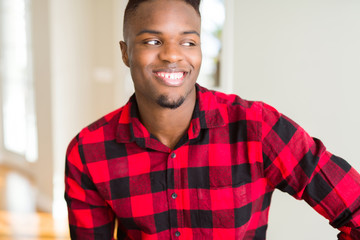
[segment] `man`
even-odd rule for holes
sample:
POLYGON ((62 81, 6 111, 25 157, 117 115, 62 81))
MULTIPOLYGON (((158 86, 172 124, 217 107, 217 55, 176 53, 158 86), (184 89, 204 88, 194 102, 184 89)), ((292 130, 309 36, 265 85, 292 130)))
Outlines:
POLYGON ((73 239, 112 239, 115 231, 118 239, 265 239, 270 201, 275 187, 299 199, 303 199, 318 212, 330 220, 331 225, 340 229, 338 239, 360 239, 360 176, 348 163, 328 152, 319 140, 310 138, 306 132, 294 122, 264 103, 246 101, 236 96, 210 91, 196 84, 201 62, 199 0, 130 0, 125 11, 124 24, 124 40, 120 44, 124 63, 130 68, 135 90, 135 94, 125 106, 107 115, 81 131, 68 146, 66 166, 66 199, 68 204, 70 232, 73 239))

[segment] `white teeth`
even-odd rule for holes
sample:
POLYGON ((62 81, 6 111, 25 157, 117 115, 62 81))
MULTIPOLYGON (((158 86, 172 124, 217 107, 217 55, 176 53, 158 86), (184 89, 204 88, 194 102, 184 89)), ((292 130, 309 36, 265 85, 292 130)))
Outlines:
POLYGON ((182 72, 170 73, 158 72, 157 75, 163 78, 172 79, 172 80, 177 79, 179 79, 183 77, 184 73, 182 72))

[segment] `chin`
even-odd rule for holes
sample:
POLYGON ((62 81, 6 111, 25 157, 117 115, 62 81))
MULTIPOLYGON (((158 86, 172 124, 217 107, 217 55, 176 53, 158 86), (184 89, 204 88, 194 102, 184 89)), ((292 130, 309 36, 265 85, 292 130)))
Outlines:
POLYGON ((181 97, 176 100, 170 100, 169 97, 165 96, 166 95, 161 95, 157 100, 157 104, 162 107, 165 108, 172 109, 176 109, 181 106, 184 102, 185 101, 185 97, 181 97))

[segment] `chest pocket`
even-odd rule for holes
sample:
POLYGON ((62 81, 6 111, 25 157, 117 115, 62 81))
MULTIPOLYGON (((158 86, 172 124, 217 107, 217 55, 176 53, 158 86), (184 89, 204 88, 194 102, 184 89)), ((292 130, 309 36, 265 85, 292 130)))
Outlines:
MULTIPOLYGON (((209 228, 219 228, 232 229, 241 227, 247 224, 251 216, 252 208, 252 184, 251 182, 252 172, 249 164, 245 164, 225 166, 214 166, 198 168, 188 169, 189 186, 192 190, 191 203, 191 227, 204 229, 209 228)), ((214 234, 210 230, 208 234, 214 234)))
POLYGON ((247 223, 251 216, 252 205, 251 200, 251 190, 250 185, 240 185, 236 186, 211 186, 210 189, 206 189, 198 188, 197 191, 198 206, 197 217, 191 220, 195 220, 197 225, 202 228, 229 228, 240 227, 247 223))

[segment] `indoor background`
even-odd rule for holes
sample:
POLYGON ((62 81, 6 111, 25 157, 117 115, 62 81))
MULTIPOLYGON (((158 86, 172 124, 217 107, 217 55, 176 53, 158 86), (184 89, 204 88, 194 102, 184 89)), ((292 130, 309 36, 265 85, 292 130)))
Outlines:
MULTIPOLYGON (((118 0, 0 0, 0 79, 1 103, 0 124, 0 239, 56 239, 67 239, 66 207, 63 197, 64 158, 67 144, 81 129, 103 115, 123 105, 132 93, 132 85, 128 70, 122 63, 118 42, 122 39, 122 16, 127 1, 118 0), (12 20, 11 11, 15 14, 14 19, 21 17, 25 20, 18 25, 12 20), (13 62, 21 65, 21 72, 11 66, 13 62), (19 26, 25 30, 16 34, 14 29, 19 26), (22 6, 18 13, 12 2, 22 6), (37 233, 38 228, 44 232, 37 233)), ((215 13, 219 29, 203 29, 221 40, 203 38, 204 55, 209 55, 202 70, 203 74, 200 82, 206 86, 230 93, 235 93, 246 99, 263 101, 273 106, 297 122, 313 136, 322 140, 331 152, 344 158, 359 171, 360 167, 360 93, 360 0, 223 0, 202 0, 216 4, 223 4, 223 8, 203 8, 203 18, 215 13), (217 46, 214 53, 212 46, 217 46), (211 40, 213 44, 206 46, 211 40)), ((268 240, 321 240, 336 239, 337 230, 332 229, 327 220, 320 216, 303 201, 298 201, 277 190, 273 198, 269 217, 268 240)))

